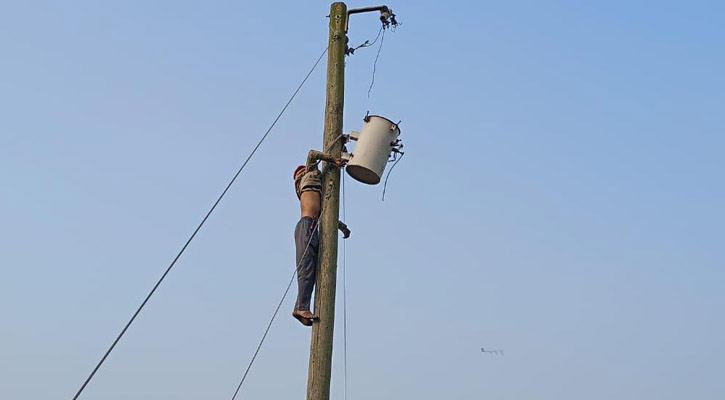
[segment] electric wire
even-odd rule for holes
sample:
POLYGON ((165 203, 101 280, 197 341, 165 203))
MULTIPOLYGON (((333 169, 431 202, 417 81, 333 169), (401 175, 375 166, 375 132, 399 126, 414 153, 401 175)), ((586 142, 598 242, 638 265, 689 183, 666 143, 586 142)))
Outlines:
POLYGON ((361 44, 353 48, 349 48, 348 51, 349 54, 354 54, 355 51, 361 48, 369 47, 375 44, 380 36, 382 31, 384 30, 384 26, 381 26, 374 40, 371 42, 367 40, 361 44))
POLYGON ((373 71, 372 76, 371 83, 368 90, 367 97, 370 98, 370 93, 373 87, 375 81, 376 67, 379 56, 383 45, 385 34, 385 29, 383 29, 382 33, 381 40, 376 56, 373 67, 373 71))
MULTIPOLYGON (((279 303, 278 304, 256 349, 239 383, 231 400, 235 400, 235 399, 241 388, 265 340, 274 320, 276 317, 287 295, 294 280, 297 270, 304 259, 313 237, 311 234, 302 256, 296 267, 279 303)), ((318 229, 320 221, 318 219, 313 231, 318 229)))
POLYGON ((274 120, 270 126, 233 177, 188 239, 146 297, 116 338, 74 396, 73 400, 79 399, 78 398, 125 333, 171 270, 212 213, 256 152, 267 137, 271 131, 317 66, 329 48, 325 49, 274 120))
POLYGON ((383 26, 382 25, 378 32, 374 40, 368 45, 370 46, 374 45, 377 41, 379 37, 380 37, 382 32, 384 31, 385 27, 383 26))
POLYGON ((384 184, 384 188, 382 196, 382 201, 384 201, 387 185, 388 179, 392 171, 400 160, 403 158, 404 154, 402 152, 400 156, 397 160, 396 160, 386 176, 386 178, 384 184))
MULTIPOLYGON (((344 400, 347 400, 347 300, 347 288, 346 255, 346 240, 343 240, 343 378, 344 400)), ((342 174, 342 211, 343 221, 346 221, 346 207, 345 184, 345 174, 342 174)))
POLYGON ((341 138, 345 136, 344 134, 340 134, 334 139, 330 143, 326 149, 325 147, 325 153, 329 152, 334 144, 341 138))

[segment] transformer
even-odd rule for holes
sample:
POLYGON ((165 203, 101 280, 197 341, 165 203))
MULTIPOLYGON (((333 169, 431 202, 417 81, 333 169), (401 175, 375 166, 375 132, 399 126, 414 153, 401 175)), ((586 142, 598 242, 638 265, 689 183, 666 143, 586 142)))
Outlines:
POLYGON ((388 161, 391 157, 395 158, 399 154, 403 154, 400 150, 403 146, 398 138, 400 131, 398 124, 384 117, 375 115, 370 115, 365 117, 363 126, 360 132, 351 132, 348 139, 358 141, 349 157, 349 161, 346 168, 348 174, 354 179, 365 184, 374 185, 380 182, 388 161))

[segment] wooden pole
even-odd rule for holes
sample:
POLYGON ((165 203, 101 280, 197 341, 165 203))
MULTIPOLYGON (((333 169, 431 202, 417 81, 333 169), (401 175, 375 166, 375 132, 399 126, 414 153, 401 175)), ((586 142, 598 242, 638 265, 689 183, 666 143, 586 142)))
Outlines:
MULTIPOLYGON (((322 188, 322 211, 320 219, 320 235, 319 260, 315 294, 314 312, 318 318, 313 325, 308 376, 307 400, 329 400, 332 359, 338 243, 337 225, 339 220, 340 168, 328 167, 323 175, 322 188)), ((331 5, 330 18, 325 119, 322 149, 338 159, 341 155, 342 143, 340 139, 343 124, 344 82, 344 68, 346 44, 345 26, 347 14, 347 6, 341 2, 336 2, 331 5)))

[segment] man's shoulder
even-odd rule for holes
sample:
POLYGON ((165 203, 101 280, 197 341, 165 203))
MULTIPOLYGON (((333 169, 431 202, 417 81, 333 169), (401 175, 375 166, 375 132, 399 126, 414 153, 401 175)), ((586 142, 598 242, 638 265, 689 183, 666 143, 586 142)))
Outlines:
POLYGON ((304 187, 304 183, 313 180, 319 180, 320 178, 320 171, 319 169, 315 167, 314 169, 309 170, 303 174, 303 175, 301 179, 304 187))

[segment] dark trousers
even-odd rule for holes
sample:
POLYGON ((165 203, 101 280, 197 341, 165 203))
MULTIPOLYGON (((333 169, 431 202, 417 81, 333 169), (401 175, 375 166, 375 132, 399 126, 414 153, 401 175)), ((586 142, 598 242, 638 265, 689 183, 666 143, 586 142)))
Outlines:
POLYGON ((310 302, 313 290, 315 284, 318 258, 319 239, 317 225, 317 221, 311 217, 302 217, 297 224, 294 233, 296 251, 298 290, 298 295, 295 307, 296 310, 310 310, 310 302))

